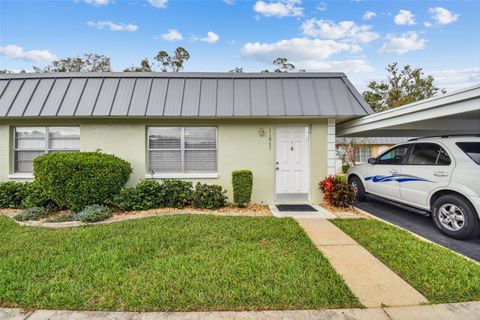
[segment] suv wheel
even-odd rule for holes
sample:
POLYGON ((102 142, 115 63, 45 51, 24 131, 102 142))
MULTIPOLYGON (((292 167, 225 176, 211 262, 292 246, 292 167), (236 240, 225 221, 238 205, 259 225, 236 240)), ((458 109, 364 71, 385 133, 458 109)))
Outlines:
POLYGON ((365 190, 363 185, 359 178, 355 176, 354 176, 349 179, 349 183, 356 195, 357 200, 360 201, 360 202, 365 200, 366 199, 365 190))
POLYGON ((442 196, 433 203, 433 212, 432 216, 436 227, 449 236, 458 239, 467 239, 477 237, 480 231, 480 223, 475 210, 470 203, 461 197, 453 194, 442 196))

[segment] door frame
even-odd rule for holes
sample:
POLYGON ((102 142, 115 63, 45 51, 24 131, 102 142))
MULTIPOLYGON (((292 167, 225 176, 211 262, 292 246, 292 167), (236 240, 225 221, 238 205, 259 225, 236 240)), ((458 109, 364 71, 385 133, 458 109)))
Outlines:
POLYGON ((277 174, 276 165, 277 157, 278 139, 277 141, 278 136, 277 131, 281 128, 291 127, 294 128, 304 128, 305 132, 305 138, 307 139, 306 144, 307 148, 306 157, 307 157, 305 166, 306 174, 306 178, 307 202, 311 202, 310 178, 311 154, 311 128, 312 128, 310 124, 289 124, 287 125, 276 125, 274 128, 274 147, 273 168, 272 168, 274 176, 274 184, 273 188, 274 196, 274 201, 277 202, 279 201, 278 196, 277 189, 277 174))

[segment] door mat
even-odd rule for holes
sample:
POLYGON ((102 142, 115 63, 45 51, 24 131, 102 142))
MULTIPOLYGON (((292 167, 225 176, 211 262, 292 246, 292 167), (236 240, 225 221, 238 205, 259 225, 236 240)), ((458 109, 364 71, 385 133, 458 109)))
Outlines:
POLYGON ((287 204, 283 204, 281 205, 276 205, 277 208, 280 212, 285 211, 308 212, 317 212, 318 210, 309 205, 303 205, 287 204))

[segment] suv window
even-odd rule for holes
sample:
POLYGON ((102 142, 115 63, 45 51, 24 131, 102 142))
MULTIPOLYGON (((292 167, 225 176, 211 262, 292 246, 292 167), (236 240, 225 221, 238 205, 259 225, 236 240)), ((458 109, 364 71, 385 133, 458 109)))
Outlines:
POLYGON ((451 161, 449 156, 447 152, 441 146, 434 143, 418 143, 414 145, 414 146, 407 163, 409 165, 450 165, 451 161))
POLYGON ((455 144, 475 162, 480 165, 480 142, 460 142, 455 144))
POLYGON ((383 164, 398 165, 402 164, 403 160, 405 157, 407 153, 409 146, 410 145, 400 145, 388 151, 382 155, 378 158, 376 164, 383 164))

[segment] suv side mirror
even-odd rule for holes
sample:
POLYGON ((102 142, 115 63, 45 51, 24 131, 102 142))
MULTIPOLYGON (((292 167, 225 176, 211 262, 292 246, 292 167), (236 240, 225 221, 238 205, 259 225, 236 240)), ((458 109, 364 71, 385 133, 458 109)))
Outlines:
POLYGON ((369 158, 368 161, 369 164, 375 164, 376 163, 376 159, 374 158, 369 158))

